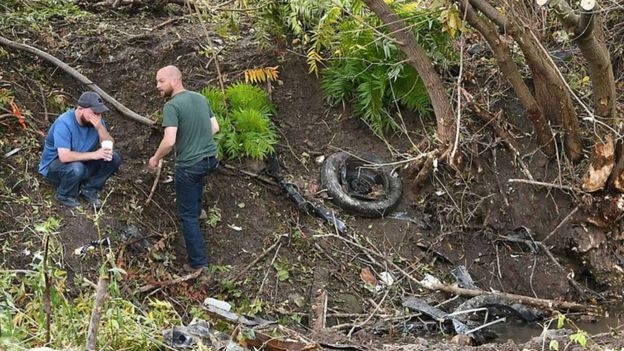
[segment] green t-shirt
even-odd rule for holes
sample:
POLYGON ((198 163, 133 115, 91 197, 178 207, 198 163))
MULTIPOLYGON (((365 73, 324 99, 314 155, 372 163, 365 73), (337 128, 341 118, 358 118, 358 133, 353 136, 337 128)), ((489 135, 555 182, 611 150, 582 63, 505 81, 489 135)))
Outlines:
POLYGON ((190 91, 184 91, 175 95, 164 105, 163 112, 163 127, 177 127, 176 142, 175 146, 176 150, 176 167, 188 167, 193 165, 205 157, 210 156, 215 156, 217 149, 212 133, 212 129, 210 120, 214 115, 210 107, 207 99, 202 95, 198 93, 190 91))

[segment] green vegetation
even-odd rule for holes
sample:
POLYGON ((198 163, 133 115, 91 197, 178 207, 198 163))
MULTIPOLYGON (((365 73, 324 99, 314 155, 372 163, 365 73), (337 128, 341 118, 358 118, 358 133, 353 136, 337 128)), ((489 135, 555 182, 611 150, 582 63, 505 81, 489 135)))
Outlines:
MULTIPOLYGON (((301 43, 306 51, 311 72, 320 73, 322 77, 322 89, 331 104, 352 103, 356 113, 378 134, 399 127, 393 117, 400 106, 428 117, 432 109, 424 84, 413 67, 408 63, 394 40, 388 35, 378 17, 365 10, 359 1, 326 1, 290 0, 286 1, 275 1, 266 7, 260 27, 283 39, 301 43), (325 62, 321 54, 327 57, 325 62)), ((443 69, 456 59, 456 55, 450 44, 452 38, 460 28, 457 9, 453 7, 443 10, 431 10, 413 2, 395 1, 389 3, 396 13, 404 19, 417 39, 432 59, 443 69)))
POLYGON ((232 159, 238 159, 244 157, 249 157, 255 159, 262 159, 275 150, 273 146, 277 143, 278 138, 270 120, 270 116, 275 113, 275 109, 270 100, 267 93, 261 89, 252 85, 244 83, 236 83, 227 88, 225 94, 214 88, 205 88, 201 92, 208 99, 221 127, 221 132, 214 136, 218 142, 218 152, 220 157, 226 157, 232 159))
POLYGON ((86 15, 86 13, 80 10, 75 2, 63 0, 4 0, 0 6, 0 25, 5 26, 9 25, 13 28, 18 27, 39 31, 53 19, 57 19, 74 20, 86 15))

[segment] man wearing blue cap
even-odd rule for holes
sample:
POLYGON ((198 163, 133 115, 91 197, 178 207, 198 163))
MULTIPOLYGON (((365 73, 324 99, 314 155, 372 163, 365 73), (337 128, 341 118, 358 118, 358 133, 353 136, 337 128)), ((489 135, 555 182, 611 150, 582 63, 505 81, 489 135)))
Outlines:
POLYGON ((75 109, 71 109, 59 116, 48 131, 38 172, 50 183, 56 186, 55 199, 72 209, 79 206, 78 195, 82 196, 92 205, 98 208, 101 204, 98 198, 98 193, 103 187, 106 181, 119 167, 121 163, 121 157, 117 152, 113 152, 111 147, 100 147, 101 143, 105 141, 111 145, 113 140, 106 127, 102 114, 110 110, 104 104, 101 96, 91 90, 82 94, 75 109))

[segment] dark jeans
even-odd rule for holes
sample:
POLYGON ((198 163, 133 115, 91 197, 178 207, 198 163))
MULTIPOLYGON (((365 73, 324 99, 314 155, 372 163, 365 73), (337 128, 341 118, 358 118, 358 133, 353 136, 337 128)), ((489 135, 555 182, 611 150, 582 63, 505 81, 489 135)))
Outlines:
POLYGON ((80 162, 81 161, 66 163, 62 163, 58 158, 51 163, 48 169, 48 174, 45 180, 57 187, 57 196, 77 198, 80 188, 84 191, 100 191, 103 187, 107 179, 118 169, 121 164, 121 156, 116 152, 114 152, 112 161, 96 160, 80 162))
POLYGON ((175 187, 177 199, 179 216, 181 221, 183 234, 189 263, 190 267, 195 268, 204 267, 208 266, 208 258, 206 252, 203 236, 200 230, 200 225, 199 218, 202 207, 203 181, 204 177, 212 173, 217 167, 219 163, 215 157, 206 157, 197 163, 189 167, 177 167, 175 173, 175 187))

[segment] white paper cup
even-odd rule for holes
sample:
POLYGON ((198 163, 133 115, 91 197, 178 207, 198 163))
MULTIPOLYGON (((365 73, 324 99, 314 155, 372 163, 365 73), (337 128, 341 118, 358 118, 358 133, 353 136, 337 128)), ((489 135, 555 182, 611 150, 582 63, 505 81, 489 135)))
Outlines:
POLYGON ((111 140, 105 140, 101 142, 101 147, 105 149, 112 150, 113 148, 113 141, 111 140))
MULTIPOLYGON (((113 141, 111 140, 103 140, 101 143, 101 147, 104 149, 113 151, 113 141)), ((110 161, 112 160, 112 156, 111 158, 107 160, 110 161)))

